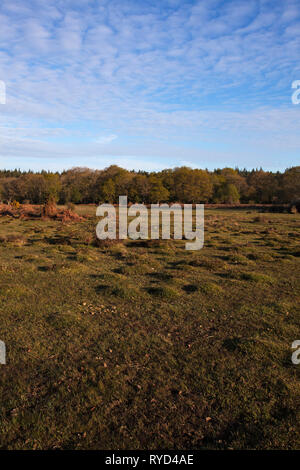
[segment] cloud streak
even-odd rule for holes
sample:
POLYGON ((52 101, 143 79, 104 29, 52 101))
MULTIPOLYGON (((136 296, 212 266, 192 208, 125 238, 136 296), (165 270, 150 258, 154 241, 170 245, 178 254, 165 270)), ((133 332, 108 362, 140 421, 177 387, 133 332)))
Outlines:
POLYGON ((218 164, 220 156, 229 154, 235 162, 246 141, 251 152, 240 158, 245 165, 265 165, 278 150, 285 150, 286 166, 294 162, 294 155, 300 148, 297 132, 300 110, 291 104, 291 82, 300 78, 300 9, 298 1, 237 0, 173 1, 147 2, 111 0, 107 1, 31 0, 27 1, 5 0, 0 5, 0 79, 7 83, 7 105, 0 107, 0 154, 3 160, 10 154, 9 166, 23 158, 24 163, 40 149, 45 166, 48 158, 63 160, 67 151, 79 159, 83 152, 92 161, 98 154, 100 166, 107 144, 116 159, 127 155, 137 161, 147 154, 165 158, 169 167, 182 160, 203 163, 200 153, 210 149, 210 165, 218 164))

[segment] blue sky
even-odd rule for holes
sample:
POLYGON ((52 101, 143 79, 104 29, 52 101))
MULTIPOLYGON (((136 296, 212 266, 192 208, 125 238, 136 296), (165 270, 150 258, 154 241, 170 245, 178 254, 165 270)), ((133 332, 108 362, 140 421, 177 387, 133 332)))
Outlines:
POLYGON ((127 168, 154 170, 184 165, 210 169, 227 166, 280 170, 299 163, 300 147, 300 105, 291 104, 292 82, 300 79, 300 0, 201 0, 26 0, 2 0, 0 6, 0 79, 7 84, 7 102, 0 105, 0 168, 62 169, 78 166, 102 168, 114 163, 127 168))

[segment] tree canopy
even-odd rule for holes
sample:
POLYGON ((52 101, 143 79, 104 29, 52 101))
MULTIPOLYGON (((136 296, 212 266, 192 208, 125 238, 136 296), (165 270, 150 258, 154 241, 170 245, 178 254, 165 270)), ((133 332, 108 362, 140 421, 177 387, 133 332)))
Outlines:
POLYGON ((262 203, 266 204, 279 203, 289 203, 300 199, 300 166, 289 168, 282 172, 272 172, 261 169, 245 170, 225 168, 212 171, 182 167, 155 172, 141 172, 129 171, 114 165, 102 170, 92 170, 88 168, 74 168, 60 173, 43 171, 39 172, 14 170, 0 170, 0 199, 4 202, 16 201, 23 203, 39 204, 51 199, 62 204, 70 202, 77 203, 91 203, 108 202, 117 203, 119 195, 127 195, 130 202, 156 203, 161 202, 202 203, 262 203))

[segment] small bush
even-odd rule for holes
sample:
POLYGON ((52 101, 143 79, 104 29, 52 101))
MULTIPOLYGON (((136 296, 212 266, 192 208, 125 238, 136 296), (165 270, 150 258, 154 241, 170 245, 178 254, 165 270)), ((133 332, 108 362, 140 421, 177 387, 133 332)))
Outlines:
POLYGON ((20 205, 20 203, 18 201, 14 200, 11 205, 13 207, 11 208, 18 209, 19 209, 20 205))
POLYGON ((295 201, 291 203, 289 208, 289 212, 293 214, 300 213, 300 200, 296 201, 295 201))
POLYGON ((74 212, 75 210, 75 204, 71 202, 68 202, 67 205, 67 209, 74 212))
POLYGON ((42 208, 42 216, 47 217, 54 217, 57 215, 58 211, 57 207, 54 201, 52 200, 48 200, 44 205, 42 208))

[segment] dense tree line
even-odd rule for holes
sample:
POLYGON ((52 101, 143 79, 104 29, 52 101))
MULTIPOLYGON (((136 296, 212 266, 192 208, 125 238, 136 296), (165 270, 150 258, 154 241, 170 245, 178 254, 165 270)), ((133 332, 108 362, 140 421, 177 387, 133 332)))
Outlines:
POLYGON ((300 167, 292 167, 283 172, 271 172, 258 169, 250 171, 230 168, 218 169, 211 171, 184 167, 169 169, 154 173, 129 171, 114 165, 102 170, 93 170, 86 168, 73 168, 62 173, 45 171, 39 172, 12 170, 0 170, 0 198, 2 202, 9 202, 16 201, 23 203, 41 204, 50 199, 62 204, 69 203, 81 203, 118 202, 118 195, 127 195, 130 202, 156 203, 161 202, 204 203, 261 203, 265 204, 288 203, 300 199, 300 167))

